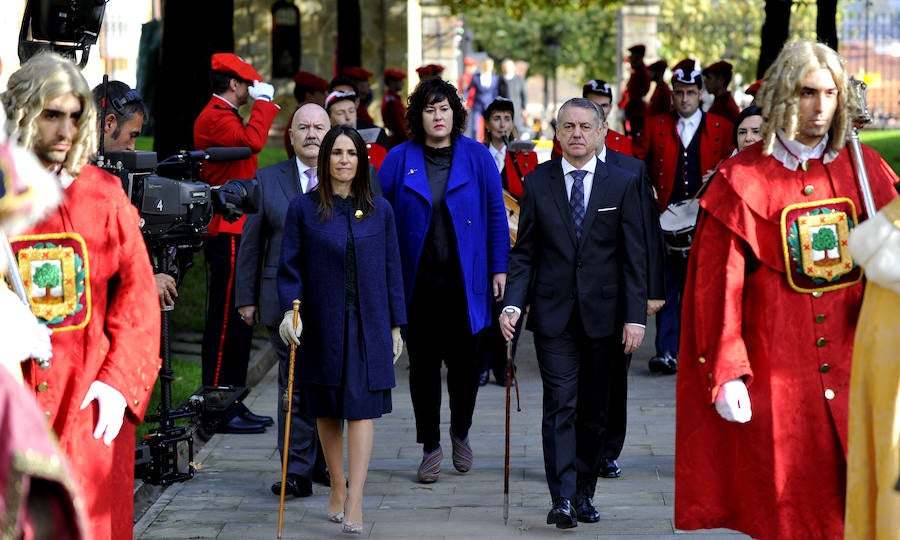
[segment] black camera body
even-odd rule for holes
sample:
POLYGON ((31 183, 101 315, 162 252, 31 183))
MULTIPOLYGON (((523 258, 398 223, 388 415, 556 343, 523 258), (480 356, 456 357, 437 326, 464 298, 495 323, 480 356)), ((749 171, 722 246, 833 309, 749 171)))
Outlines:
POLYGON ((255 213, 258 209, 258 187, 255 180, 236 179, 219 186, 212 187, 197 179, 200 160, 224 161, 249 157, 250 151, 246 148, 211 148, 204 151, 183 152, 158 163, 156 152, 138 151, 116 151, 106 153, 98 165, 118 176, 128 197, 138 210, 141 218, 140 227, 149 245, 190 243, 208 232, 207 228, 213 216, 218 214, 231 223, 246 213, 255 213))

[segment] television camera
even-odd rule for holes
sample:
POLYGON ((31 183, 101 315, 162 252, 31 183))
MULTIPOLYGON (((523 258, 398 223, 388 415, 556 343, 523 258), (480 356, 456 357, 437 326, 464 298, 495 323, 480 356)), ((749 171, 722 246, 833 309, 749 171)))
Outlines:
MULTIPOLYGON (((167 273, 174 276, 178 285, 191 264, 192 253, 200 248, 212 217, 217 214, 231 223, 244 215, 258 210, 258 187, 255 180, 235 179, 214 187, 196 180, 202 161, 217 162, 244 159, 252 154, 248 147, 184 151, 157 163, 156 152, 128 151, 107 152, 98 158, 98 165, 118 176, 129 199, 139 211, 141 229, 149 250, 154 273, 167 273)), ((160 389, 161 393, 157 414, 148 415, 145 421, 160 424, 136 448, 136 476, 152 484, 167 485, 193 477, 193 434, 196 430, 204 439, 214 432, 230 408, 249 392, 245 387, 202 387, 183 404, 173 409, 171 386, 174 379, 169 340, 169 308, 162 309, 160 389), (176 424, 177 419, 200 420, 191 427, 176 424)))

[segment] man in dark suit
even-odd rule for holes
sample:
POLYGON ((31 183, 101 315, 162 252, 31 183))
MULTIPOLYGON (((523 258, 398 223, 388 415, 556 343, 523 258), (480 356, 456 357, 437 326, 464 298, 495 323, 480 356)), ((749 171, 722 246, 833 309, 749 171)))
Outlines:
MULTIPOLYGON (((260 207, 257 213, 249 214, 243 230, 242 246, 236 262, 235 304, 244 323, 251 326, 261 321, 267 328, 272 346, 279 358, 278 452, 283 452, 286 410, 283 401, 288 385, 289 349, 280 338, 278 330, 283 314, 279 308, 276 280, 285 218, 290 201, 295 197, 316 187, 317 156, 322 138, 331 126, 328 115, 319 104, 307 103, 298 108, 293 117, 290 130, 290 139, 297 157, 257 170, 256 177, 259 183, 260 207)), ((309 496, 312 492, 312 480, 326 482, 324 458, 317 442, 315 419, 300 413, 296 394, 291 421, 286 493, 299 497, 309 496)), ((280 495, 281 481, 272 484, 272 491, 280 495)))
POLYGON ((480 72, 475 73, 466 91, 473 90, 474 96, 466 136, 481 141, 483 137, 483 113, 499 94, 500 84, 500 77, 494 73, 494 61, 490 56, 486 56, 481 63, 480 72))
POLYGON ((527 122, 528 114, 527 107, 528 103, 526 83, 523 77, 517 74, 516 69, 516 63, 510 58, 506 58, 501 64, 502 76, 499 83, 499 95, 512 101, 515 114, 513 119, 516 130, 516 136, 520 137, 528 131, 527 122))
POLYGON ((506 294, 507 306, 500 318, 504 337, 510 338, 524 306, 531 305, 527 329, 532 330, 543 384, 542 437, 546 477, 554 505, 546 520, 560 528, 572 528, 580 521, 597 522, 600 516, 592 501, 602 455, 601 450, 609 385, 597 383, 609 379, 612 365, 637 349, 643 339, 647 308, 646 257, 640 195, 641 178, 637 174, 604 163, 595 157, 603 126, 598 108, 584 98, 573 98, 560 107, 558 135, 564 156, 540 165, 528 176, 521 206, 517 242, 510 255, 509 277, 506 294))
MULTIPOLYGON (((640 189, 641 209, 647 258, 647 315, 654 315, 665 303, 664 258, 665 254, 654 193, 647 174, 645 162, 607 147, 608 130, 605 115, 605 110, 601 107, 602 130, 597 156, 599 160, 610 165, 633 172, 641 179, 640 189)), ((609 398, 606 418, 607 422, 601 449, 602 460, 599 476, 605 478, 618 478, 622 472, 617 461, 624 445, 627 421, 626 413, 627 405, 627 377, 632 356, 623 352, 622 361, 613 363, 611 375, 609 379, 609 398)))

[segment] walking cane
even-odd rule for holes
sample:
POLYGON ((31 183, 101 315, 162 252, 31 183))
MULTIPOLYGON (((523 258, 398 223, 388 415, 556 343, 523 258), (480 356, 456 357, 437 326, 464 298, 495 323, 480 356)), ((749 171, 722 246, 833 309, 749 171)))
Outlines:
MULTIPOLYGON (((286 486, 286 480, 288 459, 293 396, 293 390, 294 368, 296 352, 296 345, 292 340, 290 348, 289 364, 287 386, 288 405, 284 422, 284 433, 282 461, 282 469, 279 512, 277 531, 277 538, 281 539, 282 535, 286 486)), ((299 316, 300 300, 295 299, 293 302, 293 329, 296 330, 299 322, 299 316)))
MULTIPOLYGON (((511 393, 511 387, 514 381, 517 401, 517 412, 521 411, 517 378, 515 374, 515 367, 514 356, 516 336, 514 331, 513 337, 507 343, 506 381, 505 384, 506 389, 505 408, 505 447, 504 470, 504 503, 503 512, 504 526, 508 525, 509 515, 509 487, 510 465, 510 440, 511 436, 510 421, 511 393)), ((509 316, 516 311, 510 308, 506 310, 507 316, 509 316)))

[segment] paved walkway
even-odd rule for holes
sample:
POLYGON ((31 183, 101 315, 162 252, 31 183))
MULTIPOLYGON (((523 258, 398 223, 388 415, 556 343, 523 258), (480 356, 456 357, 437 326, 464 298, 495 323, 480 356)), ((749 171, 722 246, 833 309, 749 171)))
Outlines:
MULTIPOLYGON (((543 468, 540 431, 541 387, 530 333, 524 334, 518 355, 522 412, 516 412, 513 394, 509 525, 503 524, 504 389, 492 383, 480 389, 471 439, 476 461, 468 474, 456 473, 450 461, 447 400, 444 392, 443 426, 445 454, 440 482, 428 485, 416 483, 414 474, 422 456, 415 439, 413 414, 409 396, 406 355, 396 364, 397 386, 393 394, 394 412, 375 422, 375 442, 365 491, 363 537, 382 538, 458 539, 528 537, 600 538, 605 539, 695 537, 709 539, 740 539, 748 537, 725 530, 686 533, 673 528, 674 376, 651 376, 646 368, 652 347, 645 345, 634 356, 630 378, 629 431, 620 463, 624 471, 620 479, 599 479, 595 499, 602 521, 562 531, 544 524, 550 503, 543 468)), ((280 464, 273 429, 262 435, 215 435, 194 457, 200 468, 192 480, 166 488, 135 526, 135 539, 209 538, 250 540, 276 537, 279 499, 270 492, 271 483, 280 478, 280 464)), ((283 539, 349 538, 338 525, 325 520, 328 489, 316 484, 312 497, 286 500, 283 539)), ((274 415, 277 398, 275 369, 269 370, 245 401, 256 413, 274 415)))

